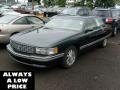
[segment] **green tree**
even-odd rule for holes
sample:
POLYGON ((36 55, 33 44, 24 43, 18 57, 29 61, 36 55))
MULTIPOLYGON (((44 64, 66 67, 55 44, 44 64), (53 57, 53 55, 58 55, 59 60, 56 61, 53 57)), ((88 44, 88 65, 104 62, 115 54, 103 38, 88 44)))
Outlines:
POLYGON ((44 0, 45 6, 50 6, 59 5, 60 7, 64 7, 66 3, 66 0, 44 0))
POLYGON ((79 2, 75 3, 75 6, 86 6, 92 9, 94 8, 93 0, 82 0, 79 2))
POLYGON ((58 6, 63 7, 66 5, 66 0, 54 0, 56 1, 56 5, 60 5, 58 6))
POLYGON ((82 0, 76 3, 75 2, 75 6, 85 6, 85 0, 82 0))
POLYGON ((93 0, 87 0, 86 5, 88 7, 91 9, 95 8, 94 7, 94 5, 93 0))
POLYGON ((38 2, 36 3, 40 4, 40 0, 28 0, 28 2, 38 2))
POLYGON ((96 0, 95 5, 95 7, 104 7, 102 8, 114 7, 115 5, 115 1, 113 0, 96 0))
POLYGON ((120 0, 115 0, 115 4, 116 4, 120 5, 120 0))
POLYGON ((53 4, 54 0, 44 0, 44 3, 46 7, 54 5, 53 4))
POLYGON ((38 4, 40 4, 40 0, 37 0, 38 4))
POLYGON ((56 4, 56 0, 44 0, 44 3, 46 7, 51 6, 57 5, 56 4))

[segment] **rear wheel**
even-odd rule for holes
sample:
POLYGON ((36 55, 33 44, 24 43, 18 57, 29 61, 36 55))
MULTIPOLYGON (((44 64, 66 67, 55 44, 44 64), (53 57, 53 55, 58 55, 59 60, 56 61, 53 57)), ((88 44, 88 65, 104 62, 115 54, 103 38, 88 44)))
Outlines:
POLYGON ((65 54, 61 63, 61 66, 64 68, 68 68, 72 67, 75 61, 76 61, 77 55, 77 51, 75 47, 73 46, 71 47, 69 47, 65 52, 65 54))

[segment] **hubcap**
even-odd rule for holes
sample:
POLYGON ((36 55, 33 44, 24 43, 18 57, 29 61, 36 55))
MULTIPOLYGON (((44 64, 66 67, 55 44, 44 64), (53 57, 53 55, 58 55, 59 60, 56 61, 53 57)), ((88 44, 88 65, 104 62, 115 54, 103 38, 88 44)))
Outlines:
POLYGON ((68 54, 67 55, 67 60, 66 60, 68 65, 72 65, 75 61, 76 57, 75 52, 74 50, 69 50, 68 54))
POLYGON ((107 44, 107 40, 106 38, 103 42, 103 43, 104 48, 107 44))

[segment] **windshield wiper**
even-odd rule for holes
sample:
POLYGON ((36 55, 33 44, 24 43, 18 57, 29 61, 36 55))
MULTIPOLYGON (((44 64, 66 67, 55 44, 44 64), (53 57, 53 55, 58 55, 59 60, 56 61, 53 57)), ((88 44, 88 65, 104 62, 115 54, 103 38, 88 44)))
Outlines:
POLYGON ((44 27, 44 29, 51 29, 48 27, 44 27))
POLYGON ((53 28, 47 27, 42 28, 45 29, 51 29, 53 28))

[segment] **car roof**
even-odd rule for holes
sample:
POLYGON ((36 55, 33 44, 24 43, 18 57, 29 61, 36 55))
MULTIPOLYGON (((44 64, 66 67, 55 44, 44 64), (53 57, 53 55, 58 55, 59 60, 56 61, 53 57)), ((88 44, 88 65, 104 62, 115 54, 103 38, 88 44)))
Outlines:
POLYGON ((120 10, 120 9, 114 8, 96 8, 93 10, 120 10))
POLYGON ((7 14, 3 16, 10 15, 21 17, 30 16, 36 16, 32 14, 7 14))
POLYGON ((69 16, 53 16, 52 19, 56 18, 55 19, 57 18, 64 19, 83 19, 96 18, 101 18, 97 16, 71 16, 67 15, 69 16))
POLYGON ((101 8, 99 9, 94 9, 97 10, 109 10, 111 9, 101 8))
POLYGON ((32 14, 18 14, 17 16, 23 17, 26 16, 36 16, 32 14))
POLYGON ((67 9, 90 9, 87 7, 70 7, 68 8, 64 8, 67 9))

